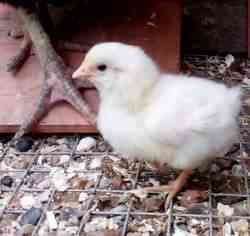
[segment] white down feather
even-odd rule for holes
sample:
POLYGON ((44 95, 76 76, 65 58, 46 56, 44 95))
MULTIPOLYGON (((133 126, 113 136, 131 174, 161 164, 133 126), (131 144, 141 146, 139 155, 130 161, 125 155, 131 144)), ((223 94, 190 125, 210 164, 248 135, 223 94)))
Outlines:
POLYGON ((113 146, 115 150, 131 157, 167 162, 171 167, 182 169, 192 169, 198 167, 202 162, 226 152, 237 139, 239 130, 237 118, 239 114, 241 105, 241 91, 240 87, 229 88, 222 84, 204 79, 171 74, 160 74, 156 65, 142 50, 135 47, 117 43, 104 43, 96 46, 89 51, 82 66, 85 71, 101 63, 105 63, 108 69, 104 72, 96 71, 94 81, 100 93, 101 102, 97 122, 99 130, 107 141, 113 146))

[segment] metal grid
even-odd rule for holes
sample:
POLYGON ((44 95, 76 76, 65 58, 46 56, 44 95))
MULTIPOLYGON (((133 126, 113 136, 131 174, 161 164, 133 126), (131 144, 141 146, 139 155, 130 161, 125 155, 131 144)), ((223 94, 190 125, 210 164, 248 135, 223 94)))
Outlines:
MULTIPOLYGON (((166 223, 165 231, 159 235, 173 235, 175 221, 179 218, 192 218, 203 219, 207 224, 209 236, 215 235, 216 221, 219 217, 213 207, 214 202, 218 197, 245 198, 247 203, 248 215, 235 215, 229 218, 232 219, 247 219, 250 223, 250 200, 249 179, 247 167, 247 162, 250 163, 250 158, 247 154, 246 146, 250 148, 250 140, 241 135, 239 142, 240 146, 240 155, 233 158, 238 160, 244 171, 241 177, 244 183, 244 189, 238 193, 229 193, 217 192, 213 190, 213 182, 209 180, 208 197, 208 205, 206 211, 200 214, 186 213, 176 211, 174 203, 171 203, 169 210, 166 212, 155 212, 133 211, 129 203, 128 206, 127 211, 118 212, 106 211, 98 211, 94 201, 97 194, 109 194, 120 195, 124 194, 124 190, 102 189, 99 188, 99 184, 103 176, 103 172, 101 169, 93 171, 86 171, 86 173, 95 172, 98 176, 98 180, 93 188, 87 189, 80 189, 66 190, 63 194, 85 192, 89 194, 90 200, 86 210, 82 218, 76 235, 84 235, 83 230, 85 224, 94 216, 106 216, 110 217, 115 215, 124 217, 123 225, 120 230, 122 236, 126 235, 128 231, 128 225, 133 217, 141 217, 141 219, 150 217, 155 218, 161 217, 165 219, 166 223)), ((17 153, 17 155, 21 155, 24 157, 30 158, 29 165, 25 168, 21 170, 11 170, 14 172, 19 172, 21 176, 20 182, 12 189, 1 189, 1 194, 10 194, 10 198, 6 204, 2 209, 0 213, 0 219, 3 220, 6 215, 20 215, 26 211, 22 209, 16 209, 9 206, 15 197, 21 192, 40 192, 45 190, 33 189, 25 186, 24 183, 26 178, 30 177, 31 174, 38 173, 48 174, 51 170, 44 168, 37 168, 36 164, 42 149, 45 144, 41 143, 39 150, 27 153, 17 153)), ((87 158, 98 157, 102 159, 103 161, 111 155, 117 155, 112 152, 89 152, 79 153, 75 150, 79 140, 77 135, 72 150, 61 153, 55 152, 41 155, 49 155, 52 159, 58 155, 70 154, 70 159, 74 159, 74 156, 81 155, 87 158)), ((32 235, 37 235, 39 229, 42 225, 46 216, 45 214, 47 211, 52 209, 54 199, 58 192, 52 187, 47 190, 50 191, 49 201, 42 206, 43 213, 38 223, 34 229, 32 235)), ((241 130, 243 130, 250 133, 250 116, 244 110, 240 119, 241 125, 241 130)), ((139 162, 135 167, 132 188, 136 188, 138 185, 139 179, 143 171, 139 162)), ((9 148, 7 145, 1 155, 0 162, 9 156, 9 148)), ((0 174, 8 173, 12 172, 9 170, 1 170, 0 174)), ((223 157, 223 159, 229 159, 232 157, 223 157)), ((200 58, 196 62, 201 62, 200 58)), ((193 59, 189 57, 189 61, 193 59)))

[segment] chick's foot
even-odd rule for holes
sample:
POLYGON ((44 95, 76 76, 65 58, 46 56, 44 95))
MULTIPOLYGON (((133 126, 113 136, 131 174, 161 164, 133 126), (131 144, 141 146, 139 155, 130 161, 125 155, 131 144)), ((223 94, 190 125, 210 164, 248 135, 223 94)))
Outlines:
POLYGON ((128 192, 137 196, 141 196, 148 193, 153 192, 162 192, 167 194, 167 197, 165 203, 165 210, 167 210, 170 204, 172 199, 175 197, 178 192, 180 192, 183 187, 187 181, 188 177, 192 174, 192 170, 184 170, 178 177, 175 181, 168 185, 157 186, 153 187, 148 187, 140 189, 132 190, 128 192))

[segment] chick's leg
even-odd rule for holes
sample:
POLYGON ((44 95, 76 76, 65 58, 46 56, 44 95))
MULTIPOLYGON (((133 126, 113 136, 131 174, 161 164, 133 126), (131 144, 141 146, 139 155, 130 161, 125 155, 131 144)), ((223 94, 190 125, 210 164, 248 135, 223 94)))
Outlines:
POLYGON ((170 185, 165 185, 153 187, 148 187, 141 189, 137 190, 133 190, 130 192, 136 195, 139 193, 160 192, 164 192, 168 194, 165 204, 165 209, 167 209, 168 208, 171 201, 176 195, 183 187, 187 181, 188 177, 192 174, 192 170, 184 170, 173 183, 169 184, 170 185))

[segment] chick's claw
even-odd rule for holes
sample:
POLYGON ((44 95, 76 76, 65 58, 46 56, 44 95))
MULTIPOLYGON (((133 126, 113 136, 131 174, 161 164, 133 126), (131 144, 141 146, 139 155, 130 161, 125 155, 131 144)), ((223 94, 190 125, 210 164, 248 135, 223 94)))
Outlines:
POLYGON ((173 198, 177 195, 178 191, 179 193, 187 181, 188 177, 191 175, 192 171, 190 170, 184 170, 178 177, 175 181, 168 185, 157 186, 153 187, 148 187, 140 189, 133 190, 129 191, 129 193, 134 195, 139 198, 142 199, 146 198, 148 193, 155 192, 160 192, 168 194, 165 202, 165 210, 167 211, 173 198))

